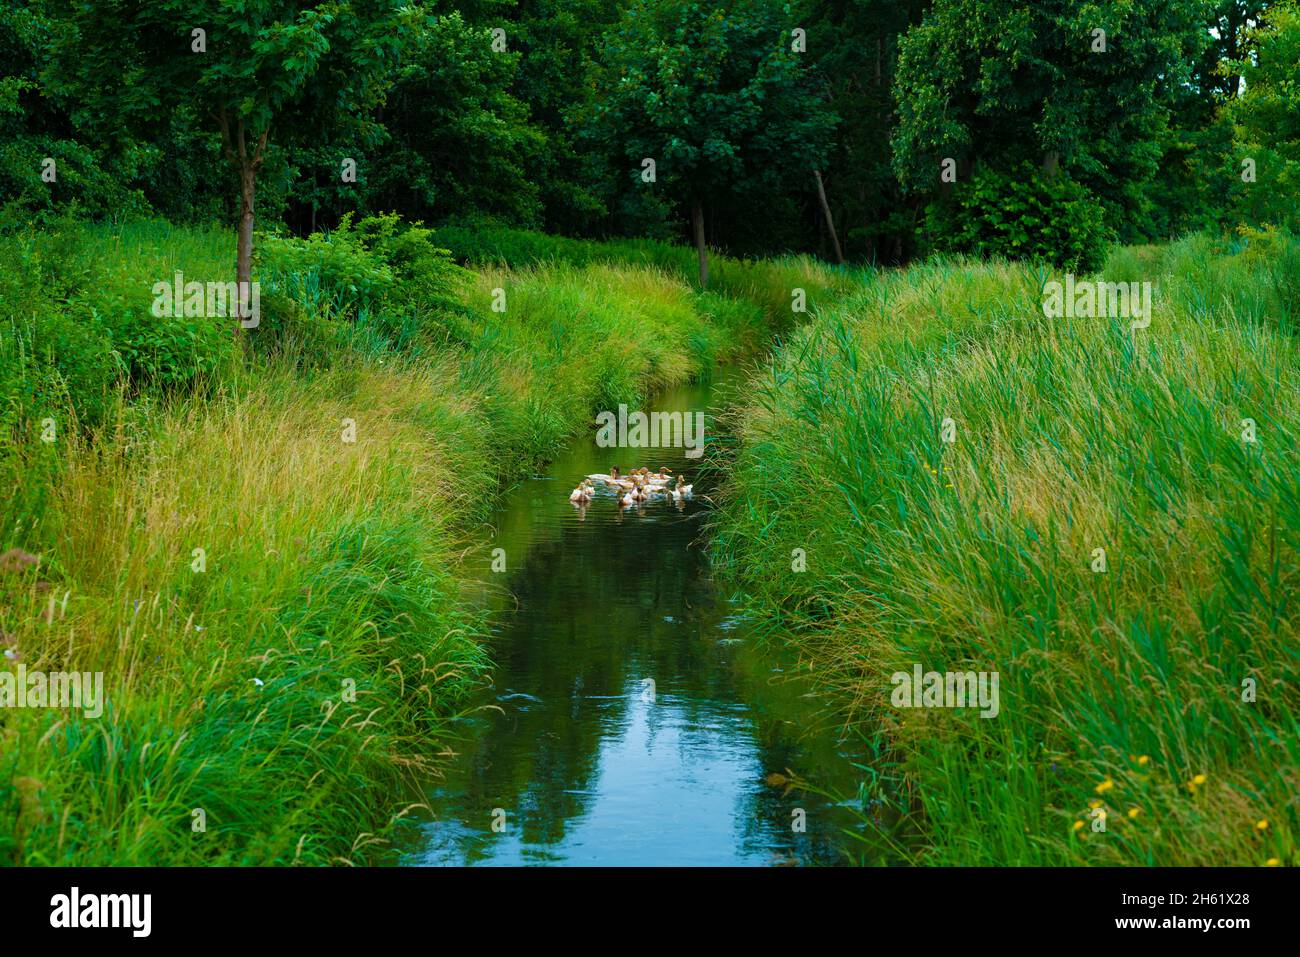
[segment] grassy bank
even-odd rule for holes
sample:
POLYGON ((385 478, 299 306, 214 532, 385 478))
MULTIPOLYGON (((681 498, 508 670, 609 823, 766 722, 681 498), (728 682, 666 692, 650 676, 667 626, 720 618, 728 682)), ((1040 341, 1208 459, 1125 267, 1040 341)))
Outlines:
POLYGON ((372 860, 448 744, 447 720, 486 668, 480 614, 460 597, 461 558, 498 487, 546 456, 601 408, 695 376, 760 345, 789 310, 788 274, 815 275, 810 264, 743 269, 767 297, 695 292, 675 271, 613 254, 461 271, 421 232, 370 221, 325 240, 263 242, 263 316, 246 352, 230 335, 230 320, 152 316, 150 287, 179 270, 198 280, 227 278, 229 234, 150 223, 13 235, 2 283, 0 469, 15 492, 0 504, 0 552, 13 548, 0 575, 0 621, 10 670, 103 672, 108 703, 101 717, 41 707, 0 710, 0 862, 34 864, 356 863, 372 860), (493 311, 497 289, 505 292, 505 312, 493 311))
POLYGON ((1300 862, 1300 825, 1294 800, 1300 757, 1297 641, 1300 637, 1300 316, 1296 244, 1281 237, 1258 236, 1242 251, 1195 237, 1170 247, 1120 250, 1104 269, 1108 278, 1156 283, 1152 325, 1135 331, 1122 319, 1045 319, 1040 302, 1047 275, 1022 266, 947 261, 881 274, 858 294, 821 314, 787 344, 737 420, 741 437, 715 550, 753 599, 753 609, 800 648, 809 667, 842 692, 852 721, 868 736, 881 736, 901 764, 896 800, 922 834, 915 861, 933 864, 1063 864, 1255 865, 1300 862), (926 670, 1000 673, 1000 713, 891 706, 891 675, 918 663, 926 670), (943 420, 953 420, 955 442, 942 441, 943 420))
MULTIPOLYGON (((640 238, 596 242, 571 239, 528 230, 508 228, 480 229, 450 226, 439 228, 436 239, 459 260, 475 267, 495 266, 518 267, 544 264, 583 267, 618 265, 645 266, 693 285, 699 272, 695 249, 640 238)), ((801 291, 807 313, 831 305, 861 282, 861 269, 832 266, 806 255, 759 259, 737 259, 714 254, 710 259, 709 291, 704 301, 730 300, 748 303, 761 309, 770 322, 768 332, 786 333, 805 317, 792 309, 795 290, 801 291)))

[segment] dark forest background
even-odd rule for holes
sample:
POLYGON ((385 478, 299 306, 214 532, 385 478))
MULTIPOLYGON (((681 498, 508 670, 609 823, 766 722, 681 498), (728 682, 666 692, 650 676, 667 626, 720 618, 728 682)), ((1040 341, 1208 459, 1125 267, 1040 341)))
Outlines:
POLYGON ((393 211, 428 224, 509 224, 577 237, 638 236, 691 241, 695 225, 708 245, 739 256, 809 251, 828 259, 893 264, 940 250, 995 253, 1095 266, 1106 243, 1156 241, 1194 230, 1267 222, 1294 227, 1300 182, 1300 124, 1294 99, 1300 34, 1295 6, 1235 0, 1129 0, 1121 2, 974 0, 540 0, 446 3, 227 3, 205 0, 70 5, 52 0, 9 0, 0 15, 0 213, 8 223, 70 213, 93 218, 152 213, 176 222, 235 222, 241 203, 239 160, 227 154, 214 102, 249 122, 249 137, 269 132, 256 177, 258 228, 281 224, 298 235, 334 225, 345 212, 393 211), (312 17, 333 18, 307 38, 285 31, 282 48, 247 49, 249 37, 312 17), (40 179, 46 157, 57 160, 57 183, 40 179), (191 51, 195 27, 205 30, 206 51, 191 51), (343 179, 343 160, 355 160, 355 182, 343 179))

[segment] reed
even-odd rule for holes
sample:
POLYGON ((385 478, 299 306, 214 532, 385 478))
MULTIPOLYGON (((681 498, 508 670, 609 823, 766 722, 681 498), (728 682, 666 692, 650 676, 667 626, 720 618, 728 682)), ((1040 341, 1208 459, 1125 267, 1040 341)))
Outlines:
POLYGON ((1068 864, 1252 865, 1297 861, 1296 769, 1300 766, 1296 646, 1300 633, 1300 359, 1294 306, 1266 260, 1194 237, 1162 250, 1119 250, 1102 275, 1156 282, 1154 321, 1144 330, 1115 319, 1045 320, 1040 304, 1045 273, 1025 266, 946 260, 877 275, 844 303, 822 313, 779 352, 735 419, 740 439, 713 546, 721 562, 745 589, 774 639, 795 643, 816 675, 842 693, 847 715, 868 735, 885 734, 900 764, 892 799, 919 836, 910 859, 926 864, 1068 864), (967 710, 893 708, 889 676, 920 662, 927 670, 1000 672, 1001 713, 992 720, 967 710), (792 571, 794 549, 806 551, 806 571, 792 571), (942 441, 943 420, 954 420, 955 442, 942 441), (1256 442, 1244 441, 1245 418, 1257 423, 1256 442), (1105 549, 1106 572, 1095 572, 1097 549, 1105 549), (1106 831, 1093 831, 1098 809, 1106 815, 1106 831))
POLYGON ((280 344, 238 356, 220 332, 223 361, 197 371, 184 367, 188 351, 173 347, 167 367, 183 370, 160 387, 127 369, 78 393, 51 370, 75 365, 61 349, 77 347, 98 371, 128 331, 146 370, 153 352, 149 287, 176 268, 201 278, 228 265, 212 231, 150 223, 33 234, 16 240, 27 258, 10 271, 4 344, 27 362, 9 382, 30 412, 5 419, 0 478, 15 491, 0 502, 0 546, 40 556, 37 566, 0 574, 0 629, 29 670, 103 672, 109 705, 99 719, 55 708, 0 710, 0 862, 29 864, 126 865, 363 863, 382 859, 394 831, 455 742, 455 716, 487 668, 484 616, 462 587, 482 570, 465 565, 496 490, 551 454, 571 433, 591 426, 594 412, 691 378, 760 346, 777 320, 760 304, 718 293, 698 294, 679 277, 652 264, 603 261, 483 267, 464 290, 461 308, 400 316, 386 323, 313 312, 310 288, 297 301, 268 297, 264 333, 280 344), (46 444, 33 437, 42 415, 58 418, 58 441, 46 444), (51 336, 52 322, 73 312, 80 339, 51 336), (506 289, 506 311, 490 309, 494 288, 506 289))

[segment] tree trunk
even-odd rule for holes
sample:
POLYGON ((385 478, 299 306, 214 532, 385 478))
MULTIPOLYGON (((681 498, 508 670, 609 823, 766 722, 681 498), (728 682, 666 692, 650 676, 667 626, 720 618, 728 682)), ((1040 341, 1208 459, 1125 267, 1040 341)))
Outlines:
POLYGON ((819 170, 814 169, 814 173, 819 201, 835 254, 837 263, 842 265, 845 261, 835 227, 831 210, 828 204, 822 177, 819 170))
POLYGON ((705 238, 705 224, 701 198, 697 195, 693 197, 691 214, 694 239, 699 259, 699 277, 701 290, 706 289, 708 280, 708 253, 705 238))
POLYGON ((239 171, 241 199, 237 236, 236 280, 238 321, 234 323, 233 335, 240 340, 244 320, 250 318, 251 274, 253 243, 256 174, 263 162, 269 133, 269 126, 262 131, 252 152, 248 151, 244 119, 240 118, 233 132, 227 110, 223 107, 214 114, 222 135, 223 149, 227 158, 239 171))
POLYGON ((237 285, 239 301, 239 314, 240 323, 236 323, 234 334, 238 337, 243 326, 241 321, 249 317, 249 299, 251 287, 251 266, 253 243, 255 184, 255 171, 249 162, 243 162, 240 171, 241 199, 241 209, 237 235, 237 285))

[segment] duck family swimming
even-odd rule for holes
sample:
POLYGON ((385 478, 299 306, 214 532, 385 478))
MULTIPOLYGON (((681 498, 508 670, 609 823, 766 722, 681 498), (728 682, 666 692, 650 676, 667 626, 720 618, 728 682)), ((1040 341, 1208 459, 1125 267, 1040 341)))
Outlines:
POLYGON ((624 508, 635 506, 661 497, 678 504, 692 496, 693 485, 682 483, 681 476, 673 476, 670 469, 662 468, 654 472, 645 467, 635 469, 625 475, 621 473, 618 466, 614 466, 609 473, 588 474, 570 494, 569 501, 582 507, 590 502, 598 483, 604 489, 612 492, 624 508))

